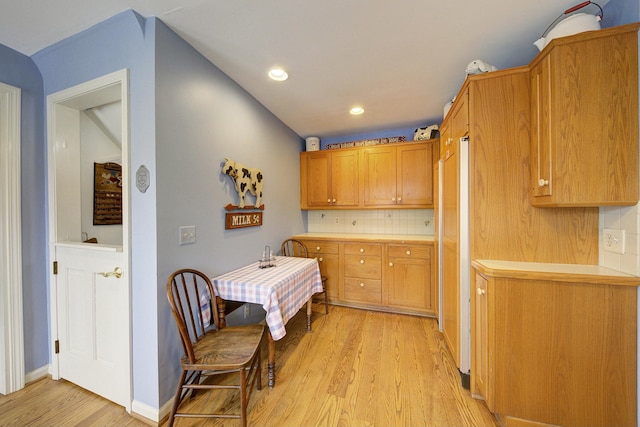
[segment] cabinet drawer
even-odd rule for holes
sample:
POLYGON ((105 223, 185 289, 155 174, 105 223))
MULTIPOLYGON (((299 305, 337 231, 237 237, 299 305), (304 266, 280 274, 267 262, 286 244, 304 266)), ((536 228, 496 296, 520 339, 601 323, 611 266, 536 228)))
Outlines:
POLYGON ((381 258, 376 256, 345 255, 344 273, 346 277, 358 278, 381 279, 381 258))
POLYGON ((398 258, 412 258, 429 259, 431 256, 431 248, 427 246, 394 245, 390 244, 388 247, 388 256, 398 258))
POLYGON ((370 255, 381 256, 381 244, 373 243, 345 243, 345 254, 353 254, 370 255))
POLYGON ((381 304, 381 281, 377 280, 365 279, 345 278, 344 288, 345 294, 345 299, 350 300, 370 303, 381 304))
POLYGON ((319 241, 307 241, 303 241, 303 242, 307 248, 310 256, 319 253, 327 253, 338 254, 338 248, 339 244, 337 242, 319 241))

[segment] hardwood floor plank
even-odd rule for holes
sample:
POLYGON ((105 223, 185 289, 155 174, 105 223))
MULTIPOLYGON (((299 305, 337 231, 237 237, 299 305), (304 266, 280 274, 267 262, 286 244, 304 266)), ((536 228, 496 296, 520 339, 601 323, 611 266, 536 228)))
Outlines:
MULTIPOLYGON (((266 347, 263 352, 263 391, 253 390, 249 403, 249 425, 268 427, 325 426, 329 427, 408 426, 498 426, 496 419, 487 409, 483 402, 473 399, 461 385, 459 373, 440 333, 435 319, 331 306, 329 315, 325 315, 323 305, 314 305, 313 333, 306 333, 306 314, 302 311, 289 321, 286 337, 276 343, 276 386, 270 390, 266 384, 266 347)), ((0 396, 0 426, 112 426, 143 427, 148 425, 131 416, 121 407, 63 380, 44 379, 28 385, 25 389, 7 396, 0 396)), ((201 393, 187 404, 194 409, 207 412, 219 409, 236 413, 239 398, 224 392, 216 397, 209 393, 201 393)), ((241 425, 238 420, 177 419, 174 426, 233 427, 241 425)), ((229 383, 228 377, 219 381, 229 383)))

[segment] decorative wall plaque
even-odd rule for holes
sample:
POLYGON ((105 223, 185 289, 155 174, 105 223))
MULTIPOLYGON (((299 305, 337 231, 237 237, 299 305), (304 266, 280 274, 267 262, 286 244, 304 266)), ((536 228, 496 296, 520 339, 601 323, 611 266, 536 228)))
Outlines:
POLYGON ((94 198, 93 225, 105 225, 122 224, 122 166, 116 163, 109 162, 107 163, 94 163, 94 198))

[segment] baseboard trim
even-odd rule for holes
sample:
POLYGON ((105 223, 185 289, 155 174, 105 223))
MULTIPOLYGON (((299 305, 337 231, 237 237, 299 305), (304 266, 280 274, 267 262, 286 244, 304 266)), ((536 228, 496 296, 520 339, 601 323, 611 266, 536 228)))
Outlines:
POLYGON ((27 384, 41 379, 49 375, 51 370, 51 365, 45 365, 29 372, 25 376, 25 384, 27 384))
POLYGON ((173 397, 159 409, 153 407, 147 404, 134 400, 131 407, 131 415, 134 417, 153 425, 160 425, 169 414, 171 410, 173 402, 173 397))

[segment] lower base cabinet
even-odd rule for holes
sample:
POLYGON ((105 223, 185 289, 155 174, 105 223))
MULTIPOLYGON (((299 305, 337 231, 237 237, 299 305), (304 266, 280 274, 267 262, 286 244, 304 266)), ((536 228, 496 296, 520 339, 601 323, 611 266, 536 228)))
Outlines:
POLYGON ((434 246, 432 241, 414 241, 408 242, 396 240, 383 241, 379 240, 341 239, 319 239, 298 235, 293 237, 304 242, 311 256, 318 258, 322 275, 328 276, 328 297, 330 302, 334 304, 394 312, 432 316, 436 315, 435 269, 434 246))
POLYGON ((329 300, 334 300, 338 298, 339 262, 339 257, 338 255, 339 247, 338 243, 334 242, 307 240, 304 243, 307 248, 309 256, 317 258, 321 274, 323 277, 327 277, 326 288, 327 286, 327 296, 329 300))
POLYGON ((433 311, 436 304, 434 300, 435 294, 431 286, 425 286, 425 283, 435 283, 433 263, 433 248, 428 246, 388 244, 388 261, 386 265, 387 272, 386 277, 388 285, 388 306, 403 309, 433 311))
POLYGON ((489 409, 507 426, 637 426, 637 288, 640 277, 621 275, 597 266, 580 266, 570 273, 559 273, 560 265, 545 271, 542 264, 529 263, 529 269, 520 269, 518 263, 475 261, 472 277, 472 334, 471 391, 474 396, 484 398, 489 409))

